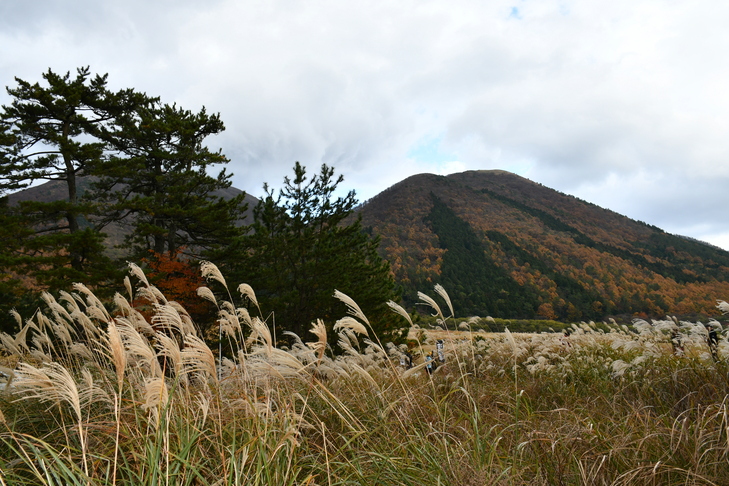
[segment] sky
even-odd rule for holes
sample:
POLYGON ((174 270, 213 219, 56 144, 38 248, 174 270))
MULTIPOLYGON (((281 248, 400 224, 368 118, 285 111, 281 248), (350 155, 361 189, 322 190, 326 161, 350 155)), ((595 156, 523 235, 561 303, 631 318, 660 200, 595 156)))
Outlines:
MULTIPOLYGON (((260 197, 264 182, 277 189, 298 160, 314 174, 324 162, 344 176, 343 189, 354 189, 361 201, 418 172, 446 174, 468 170, 502 169, 673 233, 694 237, 729 250, 729 94, 729 2, 655 0, 568 1, 536 0, 415 1, 253 0, 1 0, 0 5, 0 85, 15 87, 15 77, 38 83, 47 69, 61 74, 88 65, 92 73, 107 74, 111 89, 133 88, 190 110, 219 113, 227 129, 206 142, 229 157, 234 186, 260 197)), ((11 102, 3 89, 0 104, 11 102)))

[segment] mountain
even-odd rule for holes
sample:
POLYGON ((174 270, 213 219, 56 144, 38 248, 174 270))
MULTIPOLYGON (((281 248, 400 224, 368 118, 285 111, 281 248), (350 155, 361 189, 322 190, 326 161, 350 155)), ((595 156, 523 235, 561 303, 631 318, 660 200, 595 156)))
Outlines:
POLYGON ((409 177, 372 198, 360 208, 364 226, 382 238, 380 252, 390 263, 397 280, 403 286, 405 303, 415 303, 417 291, 428 291, 436 283, 442 284, 449 293, 457 314, 517 318, 602 319, 606 316, 624 314, 648 316, 716 314, 716 299, 729 298, 729 252, 697 240, 669 234, 654 226, 639 222, 505 171, 471 171, 445 176, 422 174, 409 177))
MULTIPOLYGON (((405 305, 412 306, 417 300, 417 291, 429 292, 437 282, 448 291, 457 314, 515 318, 603 319, 611 315, 637 315, 645 317, 716 315, 716 299, 729 299, 729 252, 700 241, 667 233, 656 227, 626 217, 505 171, 489 170, 466 172, 444 176, 423 173, 403 180, 368 201, 359 208, 364 227, 372 234, 381 236, 380 255, 389 261, 397 281, 402 286, 405 305)), ((10 205, 22 200, 52 201, 66 198, 65 185, 59 182, 50 182, 9 195, 10 205)), ((104 230, 110 248, 123 242, 127 229, 121 225, 109 225, 104 230)), ((252 210, 258 199, 246 195, 249 206, 244 223, 252 222, 252 210)), ((233 197, 242 191, 232 187, 219 194, 225 197, 233 197)), ((88 181, 81 181, 82 192, 88 181)))
MULTIPOLYGON (((7 195, 10 206, 22 201, 52 202, 68 198, 68 189, 65 181, 51 181, 7 195)), ((107 235, 106 244, 110 249, 122 244, 126 235, 131 231, 131 227, 122 223, 113 223, 103 227, 103 232, 107 235)), ((243 225, 253 223, 253 208, 258 204, 258 199, 246 193, 245 200, 248 206, 243 218, 239 223, 243 225)), ((215 191, 211 194, 217 197, 222 197, 227 200, 244 192, 232 186, 225 189, 215 191)), ((91 177, 78 177, 77 186, 79 197, 83 196, 84 192, 90 188, 91 177)), ((121 252, 114 250, 110 250, 111 255, 120 256, 121 252)))

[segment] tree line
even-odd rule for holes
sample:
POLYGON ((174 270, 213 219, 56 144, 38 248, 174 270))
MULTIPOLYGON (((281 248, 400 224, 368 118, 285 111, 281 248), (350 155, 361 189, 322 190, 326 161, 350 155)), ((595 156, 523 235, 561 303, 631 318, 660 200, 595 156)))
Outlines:
MULTIPOLYGON (((231 186, 231 173, 224 167, 231 161, 219 150, 210 149, 206 140, 226 129, 218 113, 188 110, 132 89, 110 90, 107 75, 92 75, 87 66, 65 75, 48 70, 36 84, 15 77, 15 86, 6 88, 12 101, 0 111, 0 236, 4 243, 0 252, 0 329, 9 330, 14 324, 6 312, 15 306, 31 312, 38 292, 68 290, 77 281, 109 295, 118 288, 127 261, 143 262, 159 287, 173 287, 180 299, 196 300, 195 289, 203 283, 191 269, 204 260, 213 260, 236 285, 245 282, 260 290, 263 307, 269 298, 269 324, 301 334, 315 318, 327 319, 329 326, 347 310, 332 297, 335 288, 354 297, 380 330, 392 333, 397 325, 384 317, 385 302, 398 296, 388 265, 376 254, 378 240, 365 234, 358 219, 349 218, 357 202, 353 192, 335 199, 333 194, 343 179, 324 164, 319 174, 308 177, 305 167, 296 162, 293 179, 286 178, 279 193, 265 186, 266 194, 255 209, 252 226, 242 225, 246 207, 243 194, 227 199, 215 193, 231 186), (63 185, 66 196, 61 200, 9 202, 8 194, 48 180, 63 185), (125 227, 125 238, 116 255, 109 251, 105 230, 114 225, 125 227)), ((213 326, 216 312, 211 303, 196 316, 200 326, 213 326)))

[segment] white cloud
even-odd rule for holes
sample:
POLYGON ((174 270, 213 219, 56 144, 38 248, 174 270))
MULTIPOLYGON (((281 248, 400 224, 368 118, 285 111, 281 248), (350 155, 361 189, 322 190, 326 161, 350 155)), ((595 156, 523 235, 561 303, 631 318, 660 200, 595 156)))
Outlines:
POLYGON ((723 60, 729 48, 729 4, 704 1, 617 0, 613 2, 535 1, 338 2, 331 0, 220 1, 36 1, 10 0, 0 3, 0 83, 13 86, 13 76, 36 81, 49 66, 59 73, 89 64, 94 72, 108 72, 113 88, 133 87, 190 109, 220 112, 228 131, 209 141, 229 155, 236 185, 258 195, 264 180, 277 188, 297 159, 314 170, 322 163, 333 164, 364 199, 414 173, 496 168, 508 170, 674 232, 709 237, 729 232, 719 211, 729 204, 729 137, 728 67, 723 60), (436 161, 412 151, 425 140, 438 140, 436 161))

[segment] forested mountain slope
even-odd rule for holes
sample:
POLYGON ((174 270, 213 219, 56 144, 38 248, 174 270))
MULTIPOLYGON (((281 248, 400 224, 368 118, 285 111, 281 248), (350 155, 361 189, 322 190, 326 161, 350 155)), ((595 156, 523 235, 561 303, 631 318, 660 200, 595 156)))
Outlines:
POLYGON ((701 242, 669 234, 656 227, 636 221, 504 171, 470 171, 448 176, 425 174, 413 176, 391 187, 366 203, 361 209, 364 225, 382 237, 381 254, 390 261, 397 279, 403 286, 405 300, 414 301, 417 290, 425 290, 440 282, 450 294, 459 314, 501 317, 544 317, 570 319, 598 319, 615 314, 642 314, 654 316, 715 313, 715 300, 729 296, 729 252, 701 242))
MULTIPOLYGON (((570 320, 602 319, 609 315, 634 314, 648 316, 716 314, 715 300, 729 298, 729 252, 696 240, 669 234, 657 228, 564 194, 505 171, 467 171, 446 176, 427 174, 413 176, 391 187, 364 204, 360 209, 364 227, 381 236, 380 254, 389 261, 398 283, 404 287, 403 298, 409 306, 415 303, 417 290, 426 291, 436 283, 442 284, 450 294, 458 314, 516 318, 544 317, 570 320)), ((20 200, 54 201, 65 197, 63 184, 51 182, 10 195, 10 204, 20 200)), ((122 243, 126 228, 118 224, 104 228, 109 248, 122 243)), ((251 211, 258 200, 247 195, 249 206, 245 222, 251 222, 251 211)), ((241 191, 232 187, 222 196, 233 197, 241 191)))

